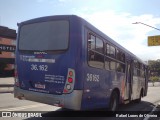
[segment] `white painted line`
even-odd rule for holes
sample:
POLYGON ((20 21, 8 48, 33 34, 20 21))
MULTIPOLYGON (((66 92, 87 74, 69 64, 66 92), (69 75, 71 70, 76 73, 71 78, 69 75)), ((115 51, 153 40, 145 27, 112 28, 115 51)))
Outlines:
POLYGON ((31 105, 23 106, 12 108, 4 109, 0 109, 0 111, 20 111, 20 110, 32 108, 45 106, 45 104, 38 104, 34 105, 31 105))

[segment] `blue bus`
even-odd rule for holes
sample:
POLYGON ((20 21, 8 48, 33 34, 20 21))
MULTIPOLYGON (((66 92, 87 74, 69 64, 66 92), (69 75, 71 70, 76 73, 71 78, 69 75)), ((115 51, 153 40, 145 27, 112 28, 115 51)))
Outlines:
POLYGON ((107 108, 112 111, 116 111, 119 104, 125 104, 131 101, 140 102, 142 97, 147 96, 148 80, 148 69, 145 63, 123 47, 89 23, 83 19, 75 15, 58 15, 56 16, 50 16, 33 19, 19 23, 18 26, 18 31, 16 53, 15 83, 14 97, 47 104, 75 110, 89 110, 101 108, 107 108))

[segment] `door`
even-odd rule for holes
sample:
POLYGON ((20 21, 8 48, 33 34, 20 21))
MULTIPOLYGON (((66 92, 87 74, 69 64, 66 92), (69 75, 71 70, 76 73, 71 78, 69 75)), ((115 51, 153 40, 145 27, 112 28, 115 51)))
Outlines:
POLYGON ((125 92, 124 99, 127 100, 131 100, 132 88, 132 78, 131 65, 131 61, 127 60, 126 67, 126 75, 125 88, 125 92))

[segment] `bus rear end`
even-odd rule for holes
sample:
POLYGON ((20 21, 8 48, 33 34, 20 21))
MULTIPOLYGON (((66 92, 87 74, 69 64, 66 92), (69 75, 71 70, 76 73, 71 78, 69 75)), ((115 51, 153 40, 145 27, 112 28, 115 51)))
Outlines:
POLYGON ((58 17, 46 18, 36 19, 24 22, 19 24, 19 28, 17 41, 16 56, 15 84, 14 97, 21 99, 25 99, 29 100, 48 104, 67 108, 72 109, 78 110, 81 108, 81 104, 82 90, 76 90, 75 87, 76 72, 75 69, 76 64, 74 56, 76 55, 76 47, 72 41, 70 41, 71 36, 70 33, 71 28, 70 27, 70 22, 69 17, 58 17))

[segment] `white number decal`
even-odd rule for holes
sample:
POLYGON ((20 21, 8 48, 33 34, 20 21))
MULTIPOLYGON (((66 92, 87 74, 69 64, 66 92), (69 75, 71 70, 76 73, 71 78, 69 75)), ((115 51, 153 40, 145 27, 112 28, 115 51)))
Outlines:
POLYGON ((40 65, 39 68, 40 71, 48 71, 48 66, 46 65, 40 65))
POLYGON ((87 73, 87 81, 99 82, 99 75, 93 74, 91 74, 87 73))
POLYGON ((33 64, 31 66, 31 70, 38 70, 38 69, 37 65, 33 64))
POLYGON ((39 65, 39 66, 35 64, 32 64, 31 66, 31 70, 35 71, 39 71, 37 70, 42 71, 48 71, 48 65, 39 65))

